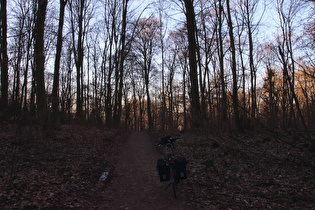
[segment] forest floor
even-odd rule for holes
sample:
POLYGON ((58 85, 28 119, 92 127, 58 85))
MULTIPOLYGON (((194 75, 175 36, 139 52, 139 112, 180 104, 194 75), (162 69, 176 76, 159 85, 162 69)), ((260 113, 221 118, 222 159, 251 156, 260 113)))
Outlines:
POLYGON ((287 133, 279 131, 275 133, 265 132, 255 132, 238 135, 234 134, 202 134, 196 135, 189 133, 183 134, 183 138, 176 145, 176 154, 189 160, 188 167, 190 174, 187 180, 182 181, 179 185, 179 198, 175 200, 173 196, 171 187, 165 191, 167 183, 160 183, 156 169, 156 160, 164 156, 163 148, 154 146, 154 142, 158 140, 161 134, 153 134, 146 132, 124 132, 110 131, 94 127, 79 125, 62 125, 56 132, 56 138, 52 140, 43 139, 39 127, 33 126, 0 125, 0 209, 66 209, 70 208, 79 209, 244 209, 248 208, 263 209, 315 209, 315 158, 314 153, 309 152, 306 147, 306 140, 302 133, 287 133), (105 180, 99 180, 105 170, 110 173, 105 180))

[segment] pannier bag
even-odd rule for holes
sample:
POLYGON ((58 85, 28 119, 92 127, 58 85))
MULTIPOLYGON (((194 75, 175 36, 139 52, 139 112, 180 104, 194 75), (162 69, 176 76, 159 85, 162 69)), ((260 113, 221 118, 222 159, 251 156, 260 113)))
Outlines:
POLYGON ((176 171, 179 177, 179 179, 187 179, 187 173, 186 166, 187 162, 185 157, 178 157, 175 159, 176 171))
POLYGON ((157 164, 157 168, 160 179, 161 182, 170 180, 170 170, 168 165, 167 167, 166 161, 163 159, 158 159, 157 164))

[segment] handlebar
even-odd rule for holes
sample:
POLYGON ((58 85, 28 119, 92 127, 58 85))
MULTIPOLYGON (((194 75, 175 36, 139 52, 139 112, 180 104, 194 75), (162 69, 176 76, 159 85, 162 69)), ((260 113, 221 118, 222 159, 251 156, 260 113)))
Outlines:
POLYGON ((183 138, 181 136, 177 137, 174 138, 169 135, 166 136, 162 137, 160 142, 155 144, 156 146, 165 145, 169 143, 172 144, 179 139, 183 138))

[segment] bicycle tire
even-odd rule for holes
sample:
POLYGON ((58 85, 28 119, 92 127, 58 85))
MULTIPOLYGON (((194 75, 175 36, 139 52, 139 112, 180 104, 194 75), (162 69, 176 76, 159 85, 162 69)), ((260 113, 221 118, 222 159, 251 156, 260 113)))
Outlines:
POLYGON ((172 177, 171 183, 172 185, 174 196, 174 197, 176 200, 178 195, 177 188, 177 180, 175 168, 174 166, 170 166, 170 173, 172 177))
POLYGON ((173 184, 172 182, 173 187, 174 197, 176 200, 178 196, 178 192, 176 180, 173 184))

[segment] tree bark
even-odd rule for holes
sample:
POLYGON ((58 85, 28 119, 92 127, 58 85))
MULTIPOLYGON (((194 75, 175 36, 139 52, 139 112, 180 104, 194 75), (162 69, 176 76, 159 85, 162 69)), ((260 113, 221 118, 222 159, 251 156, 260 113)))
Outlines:
MULTIPOLYGON (((287 68, 284 68, 284 72, 283 72, 286 76, 287 77, 287 81, 288 83, 294 99, 298 114, 301 120, 302 124, 304 128, 304 130, 309 140, 310 144, 310 150, 314 151, 315 149, 315 141, 311 136, 308 130, 308 128, 301 110, 300 106, 299 101, 295 93, 294 86, 291 81, 291 78, 288 72, 287 68)), ((282 59, 285 59, 285 56, 279 45, 279 53, 282 59)))
POLYGON ((0 50, 1 66, 1 110, 3 118, 4 119, 5 119, 7 115, 8 101, 8 66, 7 45, 7 13, 6 0, 1 0, 1 28, 1 35, 0 33, 1 39, 1 52, 0 50))
POLYGON ((83 108, 82 103, 83 99, 82 96, 83 92, 82 83, 82 78, 83 56, 83 39, 84 41, 83 34, 83 13, 85 4, 85 0, 79 0, 74 6, 72 1, 69 2, 70 6, 71 20, 71 28, 73 49, 75 60, 76 69, 77 73, 76 78, 77 82, 76 105, 76 117, 81 120, 82 116, 83 108), (76 15, 77 15, 78 26, 77 43, 75 41, 75 31, 76 31, 75 27, 76 15), (77 12, 77 14, 74 13, 77 12))
POLYGON ((164 49, 164 38, 163 29, 162 10, 162 3, 163 2, 159 1, 159 12, 160 28, 160 32, 161 50, 161 75, 162 79, 161 84, 162 88, 161 93, 162 97, 161 110, 161 130, 163 130, 165 129, 166 119, 166 107, 165 88, 165 68, 164 49))
POLYGON ((222 111, 221 109, 222 116, 222 120, 225 122, 227 119, 227 99, 225 83, 224 63, 224 59, 223 42, 222 32, 223 18, 222 20, 223 7, 221 1, 222 0, 219 0, 219 6, 218 10, 219 14, 217 14, 219 28, 218 26, 218 41, 219 39, 218 48, 219 63, 220 69, 220 78, 222 89, 222 111))
POLYGON ((127 14, 128 4, 129 0, 124 0, 123 3, 122 25, 121 40, 120 62, 119 65, 119 81, 118 100, 118 110, 116 118, 116 127, 118 127, 120 126, 120 122, 122 110, 122 96, 123 88, 124 68, 124 63, 126 55, 125 48, 126 48, 125 44, 126 36, 127 16, 127 14))
POLYGON ((253 44, 252 31, 250 19, 249 8, 249 3, 247 0, 245 5, 246 7, 246 23, 248 32, 249 50, 249 58, 250 66, 251 84, 251 114, 254 119, 256 115, 257 104, 256 101, 256 70, 254 64, 254 55, 253 48, 254 48, 253 44))
POLYGON ((236 126, 238 130, 241 130, 241 125, 239 115, 238 105, 239 107, 238 100, 238 91, 237 78, 236 59, 236 50, 234 40, 233 25, 231 15, 230 6, 230 2, 231 1, 227 0, 227 5, 228 21, 229 31, 230 41, 230 45, 232 56, 232 64, 233 84, 233 105, 235 122, 235 126, 236 126))
POLYGON ((53 137, 54 135, 51 124, 47 107, 45 87, 44 72, 45 59, 44 50, 44 38, 45 20, 47 4, 47 0, 38 0, 38 8, 35 29, 35 38, 34 55, 34 59, 36 74, 36 96, 38 115, 41 124, 43 128, 44 134, 47 137, 53 137))
POLYGON ((63 39, 62 34, 64 22, 64 18, 65 8, 67 1, 68 0, 60 0, 60 7, 59 22, 57 39, 55 63, 54 70, 53 90, 52 93, 52 107, 54 118, 54 122, 56 118, 57 118, 59 106, 59 76, 60 62, 62 46, 62 41, 63 39))
POLYGON ((195 20, 195 16, 193 2, 192 0, 184 0, 185 3, 186 13, 185 12, 187 23, 188 36, 189 46, 189 61, 190 71, 191 93, 191 104, 192 128, 197 128, 201 126, 200 111, 199 93, 198 88, 198 75, 197 71, 196 50, 196 41, 195 36, 196 32, 195 31, 196 27, 195 20))

